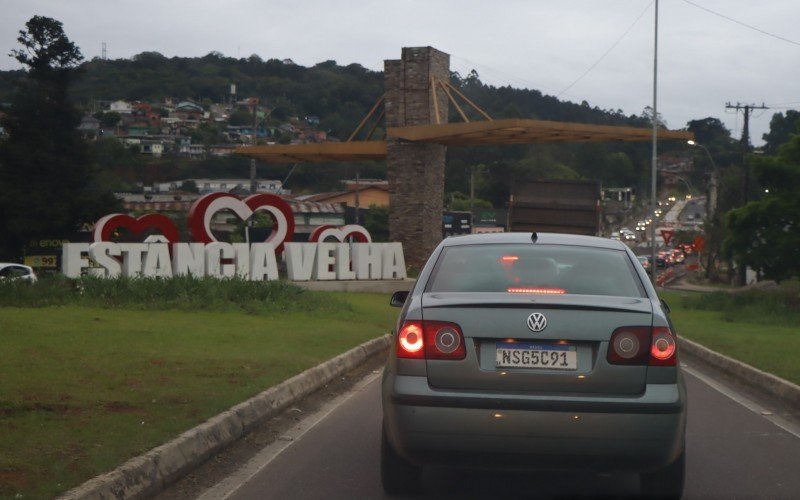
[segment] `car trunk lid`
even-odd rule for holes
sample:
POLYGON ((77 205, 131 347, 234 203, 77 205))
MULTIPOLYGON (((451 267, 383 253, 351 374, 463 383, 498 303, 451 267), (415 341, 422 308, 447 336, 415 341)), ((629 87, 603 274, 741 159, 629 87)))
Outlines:
POLYGON ((623 326, 650 326, 652 322, 652 306, 647 298, 583 295, 554 295, 454 292, 437 292, 423 294, 423 319, 457 323, 462 329, 467 347, 467 358, 460 361, 427 360, 428 383, 435 388, 527 393, 637 394, 643 391, 647 373, 647 366, 610 365, 605 359, 612 331, 623 326), (574 352, 575 369, 498 367, 497 348, 523 348, 574 352), (535 333, 528 325, 529 316, 538 312, 546 318, 546 327, 535 333))

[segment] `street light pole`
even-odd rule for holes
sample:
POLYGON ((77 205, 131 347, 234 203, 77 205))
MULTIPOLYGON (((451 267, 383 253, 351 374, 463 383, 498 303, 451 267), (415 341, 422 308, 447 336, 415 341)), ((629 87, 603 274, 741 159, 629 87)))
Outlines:
POLYGON ((717 186, 719 170, 711 154, 707 147, 693 140, 690 140, 686 143, 692 146, 696 146, 702 148, 705 152, 712 166, 712 170, 709 189, 708 212, 708 219, 713 221, 713 216, 716 211, 717 203, 717 186))
MULTIPOLYGON (((658 21, 659 1, 655 0, 654 48, 653 75, 652 144, 651 185, 651 214, 655 214, 657 199, 656 193, 657 183, 657 130, 658 126, 657 117, 657 84, 658 50, 658 21)), ((655 231, 655 225, 654 221, 651 225, 651 261, 650 266, 652 284, 655 286, 657 277, 655 231)))
POLYGON ((683 177, 675 175, 674 178, 684 183, 688 190, 690 195, 691 195, 696 192, 695 191, 694 187, 689 180, 683 177))

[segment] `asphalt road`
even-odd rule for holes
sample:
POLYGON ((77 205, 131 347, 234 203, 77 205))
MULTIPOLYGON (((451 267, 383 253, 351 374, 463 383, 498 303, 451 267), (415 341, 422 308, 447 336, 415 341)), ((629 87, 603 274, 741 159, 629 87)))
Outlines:
MULTIPOLYGON (((795 417, 781 412, 774 404, 720 382, 688 359, 686 374, 689 396, 689 418, 687 436, 687 479, 684 499, 800 498, 800 428, 795 417)), ((355 385, 351 391, 326 404, 316 413, 307 417, 280 439, 265 448, 231 475, 206 492, 201 498, 262 499, 385 499, 379 480, 380 386, 379 375, 373 373, 355 385)), ((448 469, 431 469, 424 472, 422 498, 521 498, 632 497, 637 495, 638 480, 635 475, 606 475, 551 473, 505 473, 448 469)))

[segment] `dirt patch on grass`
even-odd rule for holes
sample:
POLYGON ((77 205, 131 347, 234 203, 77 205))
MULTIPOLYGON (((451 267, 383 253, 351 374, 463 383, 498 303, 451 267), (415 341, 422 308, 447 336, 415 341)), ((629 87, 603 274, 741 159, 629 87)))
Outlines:
POLYGON ((14 470, 0 470, 0 494, 9 494, 17 490, 25 487, 29 484, 29 480, 25 472, 14 470))

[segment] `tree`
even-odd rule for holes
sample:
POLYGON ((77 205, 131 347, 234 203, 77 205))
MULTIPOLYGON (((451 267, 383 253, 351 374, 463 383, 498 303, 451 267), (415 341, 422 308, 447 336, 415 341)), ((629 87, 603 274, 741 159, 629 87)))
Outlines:
POLYGON ((17 39, 23 48, 14 50, 9 54, 27 68, 27 74, 18 84, 2 124, 8 136, 0 143, 0 211, 4 215, 0 222, 0 257, 18 258, 26 242, 32 239, 69 237, 85 223, 93 222, 104 212, 116 204, 112 194, 101 189, 93 164, 91 152, 78 131, 81 115, 68 98, 68 90, 77 73, 76 65, 83 59, 79 49, 67 38, 59 21, 35 15, 27 23, 17 39))
POLYGON ((182 191, 192 193, 199 193, 199 188, 194 180, 189 179, 182 182, 179 188, 182 191))
POLYGON ((95 118, 100 119, 101 125, 104 129, 111 129, 115 128, 120 121, 121 117, 120 113, 113 111, 96 113, 95 118))
POLYGON ((762 198, 730 211, 726 217, 729 233, 724 245, 725 252, 739 263, 753 268, 766 278, 778 281, 800 276, 800 262, 797 258, 797 250, 800 246, 800 136, 795 135, 790 141, 779 147, 777 156, 754 159, 754 174, 764 189, 762 198))
POLYGON ((43 74, 62 73, 66 78, 74 67, 82 61, 83 57, 78 47, 65 36, 63 29, 63 25, 57 20, 41 16, 34 16, 26 24, 27 30, 20 30, 17 41, 22 45, 23 49, 13 49, 10 55, 22 64, 28 66, 30 73, 43 74))
MULTIPOLYGON (((460 192, 456 191, 448 194, 449 202, 447 206, 448 209, 454 211, 470 211, 470 201, 468 196, 460 192)), ((488 201, 477 197, 472 199, 472 206, 480 208, 492 208, 492 204, 488 201)))
POLYGON ((252 112, 247 109, 243 107, 239 107, 231 113, 229 120, 229 124, 233 126, 248 125, 252 126, 254 120, 252 112))
POLYGON ((225 138, 221 130, 217 125, 206 122, 203 122, 197 127, 191 130, 189 133, 193 144, 202 144, 207 146, 220 143, 225 141, 225 138))
POLYGON ((365 215, 363 225, 369 232, 374 242, 384 242, 389 241, 389 212, 388 207, 380 207, 376 205, 371 205, 365 215))
MULTIPOLYGON (((640 116, 641 120, 647 120, 651 125, 653 120, 653 108, 650 106, 646 106, 643 110, 640 116)), ((657 113, 656 118, 656 122, 659 128, 667 128, 667 122, 663 118, 662 113, 657 113)))
POLYGON ((687 123, 687 130, 693 133, 697 142, 708 147, 713 143, 721 140, 726 141, 731 140, 730 132, 718 118, 710 117, 702 119, 692 120, 687 123))
POLYGON ((800 111, 792 110, 788 110, 785 114, 781 113, 775 113, 770 122, 770 129, 768 133, 762 135, 762 137, 765 142, 764 151, 769 154, 775 154, 779 146, 789 141, 792 135, 800 134, 800 111))

